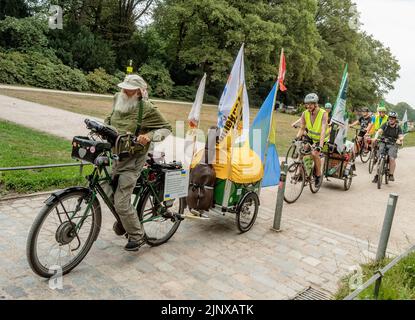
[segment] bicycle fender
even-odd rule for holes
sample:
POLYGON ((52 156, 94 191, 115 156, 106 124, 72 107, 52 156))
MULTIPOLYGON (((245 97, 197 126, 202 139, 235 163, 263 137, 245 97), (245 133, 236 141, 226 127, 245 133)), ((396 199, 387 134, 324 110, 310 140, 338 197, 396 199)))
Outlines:
POLYGON ((86 194, 86 195, 90 194, 90 190, 88 188, 82 187, 72 187, 65 189, 51 194, 51 195, 44 203, 47 205, 51 205, 60 198, 68 194, 76 191, 77 192, 81 192, 86 194))
POLYGON ((240 211, 242 207, 242 205, 245 200, 248 196, 248 195, 252 194, 257 198, 258 202, 258 207, 260 207, 260 201, 258 196, 255 192, 251 191, 250 191, 246 193, 239 202, 237 206, 237 211, 240 211))

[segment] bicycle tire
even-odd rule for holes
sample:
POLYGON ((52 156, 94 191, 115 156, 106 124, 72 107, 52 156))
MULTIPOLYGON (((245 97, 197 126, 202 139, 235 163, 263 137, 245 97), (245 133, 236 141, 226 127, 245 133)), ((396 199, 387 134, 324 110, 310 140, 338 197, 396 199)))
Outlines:
POLYGON ((373 171, 375 164, 375 152, 372 150, 370 154, 371 154, 370 156, 368 170, 369 170, 369 174, 372 174, 373 172, 373 171))
POLYGON ((377 187, 379 189, 381 189, 382 182, 383 178, 384 170, 384 159, 382 158, 379 163, 377 172, 378 176, 377 187))
POLYGON ((322 185, 324 177, 322 176, 320 176, 320 183, 316 188, 314 181, 315 181, 315 177, 313 175, 311 179, 310 178, 310 183, 309 185, 310 191, 314 194, 318 193, 322 185))
POLYGON ((353 169, 350 169, 349 175, 348 176, 344 178, 344 190, 347 191, 349 190, 352 184, 353 176, 354 174, 353 169))
POLYGON ((371 153, 369 151, 365 153, 364 151, 364 147, 361 147, 360 154, 360 158, 361 162, 365 164, 366 163, 370 160, 371 153))
MULTIPOLYGON (((86 192, 82 191, 74 191, 66 194, 58 198, 55 198, 53 202, 44 206, 35 219, 29 232, 26 249, 26 253, 29 265, 33 271, 38 275, 45 278, 50 278, 55 275, 55 271, 51 272, 50 268, 47 268, 41 264, 37 255, 37 241, 39 234, 44 222, 57 205, 74 196, 86 197, 86 192)), ((97 238, 101 228, 102 218, 100 205, 98 200, 96 199, 91 207, 93 220, 91 230, 83 248, 71 263, 62 267, 62 275, 68 274, 70 272, 81 263, 90 250, 97 238)))
POLYGON ((389 159, 387 162, 386 159, 384 165, 384 169, 385 183, 386 185, 389 184, 389 159))
MULTIPOLYGON (((305 183, 305 173, 304 166, 300 163, 293 163, 288 167, 287 172, 286 187, 286 191, 287 191, 287 187, 290 182, 291 182, 289 176, 292 172, 297 173, 301 175, 301 182, 300 180, 301 185, 299 193, 292 199, 287 198, 287 192, 285 192, 284 195, 284 201, 287 203, 291 204, 297 201, 300 197, 303 191, 305 183), (299 169, 299 172, 296 171, 299 169)), ((297 179, 298 183, 299 179, 297 179)))
MULTIPOLYGON (((169 241, 178 229, 181 223, 181 220, 176 220, 173 224, 169 231, 162 238, 158 239, 152 237, 146 233, 146 229, 145 227, 146 223, 142 223, 145 219, 144 215, 144 211, 146 204, 148 200, 153 195, 152 190, 148 189, 143 192, 142 197, 139 202, 137 206, 137 210, 140 222, 141 222, 143 230, 144 230, 147 244, 151 246, 159 246, 169 241)), ((184 209, 186 205, 185 198, 179 199, 179 210, 178 214, 183 215, 184 209)), ((154 207, 151 208, 154 210, 154 207)), ((159 218, 163 219, 162 217, 159 218)))
POLYGON ((293 157, 296 151, 296 145, 294 144, 292 144, 288 150, 285 158, 285 163, 289 164, 290 163, 289 160, 290 158, 293 162, 294 158, 295 157, 293 157))
POLYGON ((242 200, 238 206, 238 209, 236 215, 236 223, 238 230, 242 233, 248 232, 253 226, 256 220, 259 209, 259 199, 257 194, 253 192, 249 192, 244 196, 242 200), (254 210, 248 223, 244 224, 242 220, 243 220, 242 217, 245 213, 241 211, 244 209, 244 205, 249 201, 253 202, 254 206, 254 210))

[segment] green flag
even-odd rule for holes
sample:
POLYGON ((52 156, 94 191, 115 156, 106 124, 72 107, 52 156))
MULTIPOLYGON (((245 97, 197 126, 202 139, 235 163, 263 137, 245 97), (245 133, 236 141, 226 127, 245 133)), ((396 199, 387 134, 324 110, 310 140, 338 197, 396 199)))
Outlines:
POLYGON ((340 88, 336 102, 334 106, 333 111, 332 122, 342 126, 345 124, 346 106, 347 95, 348 87, 348 66, 347 64, 344 70, 340 88))
POLYGON ((404 134, 408 133, 408 118, 407 111, 406 109, 402 122, 402 130, 404 134))

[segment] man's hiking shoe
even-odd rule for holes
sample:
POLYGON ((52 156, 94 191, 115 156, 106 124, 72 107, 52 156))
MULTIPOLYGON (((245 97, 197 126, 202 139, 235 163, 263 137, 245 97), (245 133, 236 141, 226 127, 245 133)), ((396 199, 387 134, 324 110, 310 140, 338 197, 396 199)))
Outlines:
POLYGON ((375 175, 374 180, 373 178, 372 183, 377 183, 378 181, 378 175, 375 175))
POLYGON ((125 250, 128 251, 137 251, 139 250, 141 246, 143 246, 146 242, 144 238, 141 239, 137 241, 131 240, 128 241, 128 242, 126 246, 125 245, 125 250))
POLYGON ((389 181, 390 181, 394 182, 395 180, 393 175, 391 175, 393 174, 389 175, 389 181))

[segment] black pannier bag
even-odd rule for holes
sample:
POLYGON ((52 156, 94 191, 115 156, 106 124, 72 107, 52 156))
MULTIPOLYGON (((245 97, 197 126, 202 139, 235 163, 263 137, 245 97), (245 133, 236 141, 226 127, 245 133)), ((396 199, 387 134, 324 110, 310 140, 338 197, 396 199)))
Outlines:
POLYGON ((88 137, 77 136, 73 138, 72 145, 72 158, 92 163, 94 163, 95 159, 103 153, 103 152, 111 150, 111 144, 107 142, 95 141, 88 138, 88 137))

